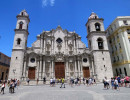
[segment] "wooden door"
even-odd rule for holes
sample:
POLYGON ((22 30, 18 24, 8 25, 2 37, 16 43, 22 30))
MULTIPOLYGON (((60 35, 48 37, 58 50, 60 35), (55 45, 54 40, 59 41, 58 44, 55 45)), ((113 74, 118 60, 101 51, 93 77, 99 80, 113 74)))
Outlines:
POLYGON ((28 71, 28 78, 31 79, 35 79, 35 68, 31 68, 31 66, 28 71))
POLYGON ((65 73, 64 62, 56 62, 55 65, 55 77, 58 78, 65 78, 65 73))
POLYGON ((89 67, 83 67, 83 72, 84 78, 89 78, 90 76, 90 74, 89 67))

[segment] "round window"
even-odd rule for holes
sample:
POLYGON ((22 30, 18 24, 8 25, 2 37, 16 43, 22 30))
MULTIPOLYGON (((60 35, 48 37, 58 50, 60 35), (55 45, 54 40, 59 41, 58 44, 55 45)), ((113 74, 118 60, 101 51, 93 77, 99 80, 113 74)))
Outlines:
POLYGON ((84 58, 83 61, 84 62, 86 63, 87 62, 87 58, 84 58))
POLYGON ((35 62, 35 58, 31 58, 30 62, 31 61, 33 64, 35 62))
POLYGON ((61 37, 60 39, 59 37, 56 41, 59 43, 63 42, 62 41, 61 37))

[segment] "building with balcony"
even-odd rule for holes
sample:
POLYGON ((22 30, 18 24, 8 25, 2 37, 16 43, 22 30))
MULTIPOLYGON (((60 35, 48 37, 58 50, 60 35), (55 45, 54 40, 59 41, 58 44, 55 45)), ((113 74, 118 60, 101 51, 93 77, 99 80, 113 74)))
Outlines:
POLYGON ((118 76, 119 75, 123 77, 126 76, 130 76, 130 16, 121 16, 117 17, 107 29, 106 32, 108 43, 109 48, 111 56, 111 58, 113 69, 114 76, 118 76))

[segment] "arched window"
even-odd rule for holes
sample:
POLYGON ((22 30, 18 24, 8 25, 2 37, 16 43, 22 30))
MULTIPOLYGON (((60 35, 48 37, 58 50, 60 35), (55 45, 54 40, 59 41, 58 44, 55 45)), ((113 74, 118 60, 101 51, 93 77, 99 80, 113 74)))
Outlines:
POLYGON ((100 31, 100 24, 99 23, 95 23, 95 27, 96 31, 100 31))
POLYGON ((118 75, 118 70, 116 68, 116 74, 118 77, 119 73, 118 75))
POLYGON ((90 27, 88 25, 88 32, 90 32, 90 27))
POLYGON ((98 38, 97 40, 98 44, 98 48, 101 49, 103 49, 103 39, 102 38, 98 38))
POLYGON ((124 68, 125 76, 127 76, 127 73, 126 68, 124 68))
POLYGON ((22 20, 19 24, 19 29, 22 29, 23 25, 23 24, 22 20))
POLYGON ((21 41, 21 39, 19 37, 17 40, 17 45, 20 45, 21 41))

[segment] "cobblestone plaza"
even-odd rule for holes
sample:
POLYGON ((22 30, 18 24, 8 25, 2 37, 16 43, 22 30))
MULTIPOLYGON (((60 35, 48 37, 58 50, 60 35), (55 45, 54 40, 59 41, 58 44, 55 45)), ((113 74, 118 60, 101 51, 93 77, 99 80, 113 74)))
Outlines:
POLYGON ((110 89, 108 90, 103 89, 103 84, 101 84, 90 86, 84 86, 83 84, 79 86, 74 86, 72 87, 67 84, 66 83, 66 88, 60 88, 60 84, 53 87, 48 86, 50 85, 41 85, 35 86, 37 85, 23 86, 19 86, 17 90, 17 87, 14 94, 10 94, 7 85, 5 89, 5 94, 0 94, 0 100, 129 100, 130 96, 130 88, 121 87, 120 90, 120 91, 110 89))

